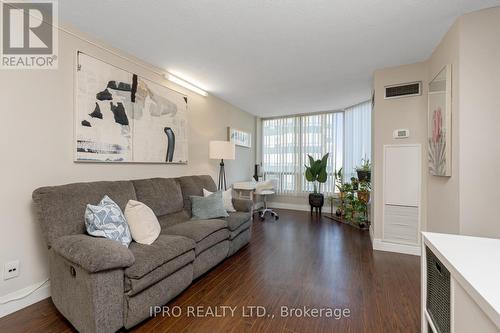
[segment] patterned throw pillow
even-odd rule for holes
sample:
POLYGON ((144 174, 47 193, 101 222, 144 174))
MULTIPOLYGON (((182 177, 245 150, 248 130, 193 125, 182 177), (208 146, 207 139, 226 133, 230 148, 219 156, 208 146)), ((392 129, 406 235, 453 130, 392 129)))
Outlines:
POLYGON ((132 240, 129 227, 122 211, 118 205, 106 195, 98 205, 87 205, 85 215, 85 223, 88 234, 98 237, 103 237, 121 242, 124 245, 128 247, 132 240))
POLYGON ((206 197, 196 196, 190 196, 192 205, 192 220, 203 219, 210 219, 222 217, 227 217, 228 215, 224 207, 222 192, 216 192, 206 197))

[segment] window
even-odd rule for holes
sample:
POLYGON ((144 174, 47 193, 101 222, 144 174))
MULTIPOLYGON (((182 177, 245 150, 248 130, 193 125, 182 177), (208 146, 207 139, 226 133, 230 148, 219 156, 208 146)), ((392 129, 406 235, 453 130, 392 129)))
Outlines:
POLYGON ((263 167, 267 177, 277 179, 278 183, 278 193, 287 194, 295 194, 312 191, 312 185, 305 180, 304 173, 308 154, 317 159, 321 158, 325 153, 330 153, 327 170, 329 176, 327 182, 321 186, 324 193, 331 193, 335 190, 333 172, 342 166, 343 146, 343 112, 338 112, 309 115, 294 116, 272 119, 265 119, 262 124, 263 134, 263 167))
POLYGON ((277 193, 288 195, 302 194, 313 190, 312 185, 304 178, 305 166, 308 162, 307 155, 311 155, 317 160, 327 153, 330 154, 327 167, 328 177, 327 182, 321 185, 321 192, 328 194, 336 192, 334 184, 334 171, 343 167, 345 177, 348 179, 355 174, 355 167, 360 165, 362 158, 371 158, 371 102, 364 102, 341 111, 317 114, 291 116, 262 120, 262 165, 268 179, 276 179, 278 183, 277 193))
POLYGON ((363 159, 371 159, 371 117, 372 107, 371 100, 367 102, 361 103, 345 109, 344 113, 345 115, 345 139, 344 170, 344 175, 346 180, 350 179, 353 176, 355 176, 355 168, 360 165, 363 159))

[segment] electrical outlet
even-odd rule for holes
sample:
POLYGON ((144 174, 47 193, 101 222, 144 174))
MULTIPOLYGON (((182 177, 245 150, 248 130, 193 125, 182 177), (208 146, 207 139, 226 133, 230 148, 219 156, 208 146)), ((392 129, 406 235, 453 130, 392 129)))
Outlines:
POLYGON ((19 260, 14 260, 16 261, 12 261, 5 263, 4 267, 4 271, 3 278, 5 280, 13 278, 18 276, 19 274, 19 260))

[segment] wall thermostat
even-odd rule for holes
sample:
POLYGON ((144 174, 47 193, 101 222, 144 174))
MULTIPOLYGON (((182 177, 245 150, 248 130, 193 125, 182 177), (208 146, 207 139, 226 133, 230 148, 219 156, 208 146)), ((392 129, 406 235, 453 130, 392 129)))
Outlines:
POLYGON ((401 139, 408 138, 410 134, 410 131, 407 129, 395 129, 393 133, 393 138, 396 139, 401 139))

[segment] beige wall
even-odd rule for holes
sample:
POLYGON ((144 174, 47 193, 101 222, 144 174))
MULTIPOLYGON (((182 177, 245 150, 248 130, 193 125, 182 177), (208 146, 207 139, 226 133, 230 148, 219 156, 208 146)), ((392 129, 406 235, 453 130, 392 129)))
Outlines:
MULTIPOLYGON (((39 186, 60 184, 81 181, 109 180, 154 177, 171 177, 194 174, 210 174, 215 178, 218 171, 218 161, 208 160, 208 141, 214 139, 227 140, 227 126, 232 126, 255 133, 255 117, 213 96, 201 97, 164 80, 161 76, 103 50, 65 32, 59 32, 59 70, 3 70, 0 75, 0 88, 2 99, 2 119, 0 123, 1 170, 2 184, 0 191, 2 217, 0 221, 0 269, 5 261, 16 259, 21 260, 20 277, 6 281, 0 280, 0 296, 40 282, 48 277, 46 250, 37 222, 33 216, 31 197, 32 191, 39 186), (189 98, 190 139, 188 165, 137 164, 77 164, 73 162, 73 113, 75 54, 77 49, 187 94, 189 98)), ((226 168, 229 182, 245 180, 252 176, 255 157, 254 149, 236 147, 236 161, 227 161, 226 168)))
POLYGON ((461 18, 460 49, 460 125, 460 230, 462 234, 500 238, 500 216, 497 209, 498 193, 500 186, 500 140, 498 136, 500 132, 500 6, 492 9, 477 12, 466 15, 461 18))
POLYGON ((421 225, 425 228, 426 220, 426 158, 425 144, 427 135, 427 64, 423 62, 415 64, 382 69, 375 71, 373 77, 373 84, 375 92, 375 106, 373 112, 372 149, 373 171, 372 214, 373 218, 372 225, 374 239, 382 239, 383 186, 383 146, 390 144, 422 144, 422 151, 421 218, 421 225), (422 81, 422 95, 404 98, 384 99, 384 86, 410 82, 422 81), (410 137, 406 139, 393 139, 393 130, 403 128, 410 129, 410 137))
POLYGON ((374 202, 373 209, 375 238, 381 238, 382 208, 382 145, 391 142, 390 134, 392 129, 400 127, 409 127, 413 137, 412 127, 418 131, 417 136, 407 142, 415 140, 423 144, 424 161, 423 174, 427 189, 422 198, 426 204, 427 220, 422 229, 435 232, 451 233, 500 238, 500 219, 494 208, 500 181, 496 171, 500 169, 500 141, 495 137, 500 131, 500 41, 498 37, 500 30, 500 6, 468 14, 459 18, 443 38, 430 57, 426 62, 405 66, 379 70, 374 73, 374 85, 376 92, 376 103, 374 113, 374 202), (427 100, 427 84, 447 63, 452 65, 452 177, 437 177, 428 175, 426 162, 427 100), (423 97, 397 100, 383 100, 383 86, 392 83, 404 82, 422 79, 424 83, 424 93, 423 97))
POLYGON ((430 82, 441 70, 446 64, 451 64, 452 72, 452 167, 452 177, 438 177, 429 175, 428 179, 427 212, 428 210, 427 223, 427 230, 432 232, 455 233, 459 233, 459 210, 460 205, 459 200, 459 176, 460 172, 459 159, 459 143, 461 139, 459 135, 459 87, 460 83, 459 76, 459 46, 460 18, 446 34, 438 46, 434 51, 428 61, 428 77, 430 82))

